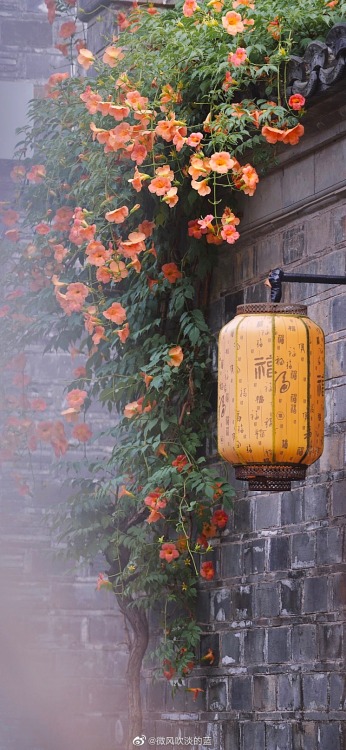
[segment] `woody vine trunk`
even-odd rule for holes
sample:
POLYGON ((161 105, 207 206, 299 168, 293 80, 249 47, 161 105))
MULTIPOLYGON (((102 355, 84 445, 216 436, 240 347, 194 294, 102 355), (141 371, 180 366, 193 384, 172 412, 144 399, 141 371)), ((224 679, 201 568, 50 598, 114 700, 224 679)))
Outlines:
POLYGON ((140 683, 142 663, 148 645, 149 633, 147 617, 144 611, 134 606, 133 601, 118 594, 117 599, 121 611, 125 618, 126 623, 130 625, 131 630, 131 634, 129 638, 129 657, 127 670, 128 682, 128 733, 127 746, 128 750, 133 749, 133 738, 141 734, 142 730, 143 715, 142 710, 141 687, 140 683))

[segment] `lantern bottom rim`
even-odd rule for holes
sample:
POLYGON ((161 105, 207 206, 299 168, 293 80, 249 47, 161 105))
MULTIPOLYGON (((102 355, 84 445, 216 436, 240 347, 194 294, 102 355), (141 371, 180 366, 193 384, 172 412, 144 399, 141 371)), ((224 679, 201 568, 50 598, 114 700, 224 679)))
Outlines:
POLYGON ((249 482, 249 490, 256 491, 276 492, 291 491, 291 481, 301 481, 305 479, 307 467, 303 465, 282 464, 280 465, 246 464, 248 465, 235 465, 235 472, 236 479, 249 482))

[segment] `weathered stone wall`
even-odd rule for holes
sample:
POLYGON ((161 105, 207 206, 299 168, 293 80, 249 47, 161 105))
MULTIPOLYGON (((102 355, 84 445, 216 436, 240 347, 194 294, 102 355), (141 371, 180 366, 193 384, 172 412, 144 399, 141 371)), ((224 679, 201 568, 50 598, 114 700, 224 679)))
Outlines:
MULTIPOLYGON (((119 10, 128 11, 133 4, 133 0, 78 0, 77 4, 79 17, 87 26, 87 46, 96 54, 100 54, 114 34, 118 34, 118 29, 116 21, 117 14, 119 10)), ((176 0, 154 0, 153 5, 160 7, 165 7, 174 6, 176 0)))
MULTIPOLYGON (((346 383, 345 362, 346 323, 346 291, 344 286, 305 284, 284 284, 283 302, 307 303, 309 316, 323 328, 326 336, 326 417, 324 454, 309 470, 305 484, 293 483, 291 492, 267 494, 247 491, 245 484, 235 481, 232 468, 228 473, 238 491, 229 527, 214 552, 218 578, 201 586, 199 613, 204 632, 200 652, 201 659, 211 647, 216 657, 213 666, 196 669, 188 685, 203 688, 195 704, 189 693, 178 694, 172 703, 167 684, 162 713, 151 713, 158 704, 159 689, 149 691, 150 733, 162 738, 185 736, 188 743, 222 750, 247 750, 251 745, 260 750, 343 750, 346 746, 345 616, 346 600, 345 534, 346 493, 345 462, 346 383)), ((305 135, 298 146, 285 148, 279 155, 278 163, 260 183, 255 196, 242 200, 241 240, 221 251, 214 276, 210 316, 215 332, 235 315, 237 303, 268 301, 268 290, 263 281, 275 266, 291 272, 345 275, 346 238, 346 152, 345 95, 335 90, 309 111, 305 135)), ((211 458, 218 461, 214 444, 210 448, 211 458)))
MULTIPOLYGON (((0 750, 113 750, 124 746, 127 709, 126 675, 127 649, 122 617, 110 592, 96 590, 96 575, 105 568, 102 557, 80 568, 75 574, 73 560, 63 564, 55 555, 57 545, 50 533, 47 514, 63 499, 63 472, 56 472, 56 462, 50 449, 34 453, 32 466, 24 455, 20 461, 3 460, 1 468, 0 507, 0 592, 1 608, 0 631, 0 750)), ((3 98, 2 129, 6 124, 7 113, 21 106, 18 96, 33 96, 36 86, 41 87, 51 73, 66 70, 66 61, 54 48, 56 32, 47 22, 43 3, 38 0, 0 0, 0 83, 8 99, 3 98)), ((42 396, 48 403, 45 419, 55 419, 64 397, 64 389, 75 366, 69 355, 48 354, 43 357, 42 348, 38 346, 30 351, 26 373, 30 378, 27 391, 29 397, 42 396)), ((0 200, 10 200, 12 189, 9 175, 12 166, 11 153, 7 150, 0 161, 0 200)), ((4 372, 2 380, 5 396, 1 401, 1 418, 5 415, 11 390, 8 373, 4 372)), ((107 413, 93 413, 91 418, 94 436, 109 417, 107 413)), ((98 453, 97 444, 88 449, 90 458, 98 453)), ((67 456, 77 457, 77 445, 72 446, 67 456)))

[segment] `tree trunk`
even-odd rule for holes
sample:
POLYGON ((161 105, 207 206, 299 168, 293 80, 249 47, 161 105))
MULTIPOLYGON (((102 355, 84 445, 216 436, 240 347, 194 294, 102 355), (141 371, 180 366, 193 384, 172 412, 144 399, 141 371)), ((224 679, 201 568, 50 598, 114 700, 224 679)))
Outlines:
POLYGON ((131 636, 129 646, 129 658, 127 671, 128 679, 128 716, 129 720, 128 731, 128 739, 127 746, 128 750, 133 750, 133 739, 142 734, 143 717, 142 712, 141 685, 140 686, 142 662, 148 645, 149 635, 148 620, 145 612, 139 609, 134 605, 132 600, 117 594, 119 607, 131 629, 131 636))

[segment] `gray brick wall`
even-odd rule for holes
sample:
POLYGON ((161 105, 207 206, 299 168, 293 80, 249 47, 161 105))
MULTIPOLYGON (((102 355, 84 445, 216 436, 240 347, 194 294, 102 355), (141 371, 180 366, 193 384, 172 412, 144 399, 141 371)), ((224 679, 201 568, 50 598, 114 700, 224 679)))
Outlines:
MULTIPOLYGON (((187 709, 193 712, 194 734, 213 737, 213 749, 248 750, 250 742, 259 750, 342 750, 346 747, 345 664, 345 618, 346 594, 345 541, 346 488, 345 469, 345 425, 346 415, 345 382, 346 292, 343 286, 309 284, 284 284, 283 302, 301 302, 308 305, 308 313, 326 333, 326 407, 325 448, 322 458, 309 469, 305 484, 293 483, 291 492, 268 494, 247 491, 246 485, 236 481, 237 495, 229 526, 215 552, 218 575, 215 581, 201 585, 200 618, 204 632, 201 645, 201 655, 211 646, 216 656, 215 663, 207 669, 201 665, 195 673, 207 691, 199 694, 200 707, 186 698, 187 709)), ((236 304, 269 299, 263 282, 271 268, 279 266, 291 272, 345 274, 346 225, 346 171, 340 167, 345 153, 346 127, 333 99, 327 99, 310 112, 306 135, 299 145, 279 153, 277 166, 260 182, 255 197, 242 200, 241 238, 235 246, 221 251, 214 275, 211 301, 211 322, 215 332, 235 314, 236 304)), ((177 736, 185 717, 178 708, 171 716, 177 736)), ((224 467, 230 479, 234 478, 232 467, 224 467)), ((211 459, 219 460, 211 447, 211 459)), ((339 104, 345 107, 345 94, 339 104)))

